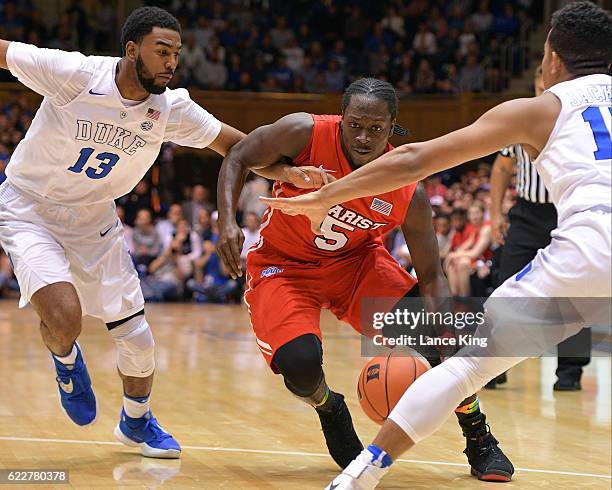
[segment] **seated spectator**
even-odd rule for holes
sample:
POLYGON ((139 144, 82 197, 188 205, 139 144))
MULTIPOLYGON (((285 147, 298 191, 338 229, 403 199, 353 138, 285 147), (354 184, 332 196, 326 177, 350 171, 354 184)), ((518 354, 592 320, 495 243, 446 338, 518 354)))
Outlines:
POLYGON ((293 74, 291 70, 287 65, 287 58, 283 55, 279 55, 277 58, 276 65, 271 71, 270 73, 275 80, 277 85, 281 90, 285 92, 290 91, 293 81, 293 74))
POLYGON ((200 237, 196 232, 191 229, 187 220, 182 219, 178 221, 176 228, 170 247, 175 251, 176 257, 176 262, 179 272, 183 278, 190 277, 193 273, 193 262, 202 255, 202 242, 200 237))
POLYGON ((292 37, 286 46, 282 50, 282 52, 286 58, 288 68, 294 73, 300 73, 303 67, 304 57, 304 51, 297 43, 295 37, 292 37))
MULTIPOLYGON (((485 261, 490 259, 492 255, 490 248, 492 241, 492 236, 490 223, 484 221, 484 210, 480 204, 476 204, 469 207, 468 222, 463 231, 455 231, 458 241, 453 237, 454 244, 459 243, 446 257, 444 266, 449 282, 450 290, 453 295, 466 297, 470 295, 470 276, 480 268, 487 265, 485 261)), ((484 268, 480 273, 488 274, 489 270, 484 268)))
POLYGON ((244 220, 245 225, 242 229, 244 236, 244 241, 241 253, 241 257, 243 261, 243 269, 246 265, 246 256, 249 250, 253 245, 257 244, 260 238, 259 230, 261 222, 260 218, 255 212, 250 212, 245 215, 244 220))
POLYGON ((117 202, 124 208, 125 216, 125 221, 128 225, 133 227, 137 212, 143 208, 151 208, 151 199, 149 186, 146 180, 142 179, 136 186, 132 192, 120 198, 117 202))
POLYGON ((460 91, 459 82, 459 78, 456 65, 453 63, 448 63, 443 69, 441 73, 440 78, 436 83, 437 88, 439 93, 446 94, 455 94, 460 91))
POLYGON ((466 65, 461 68, 459 78, 459 86, 462 91, 476 91, 474 92, 482 91, 484 87, 484 74, 482 66, 479 64, 476 56, 472 54, 467 56, 466 65))
POLYGON ((204 242, 203 251, 202 255, 194 261, 194 277, 187 282, 187 289, 192 292, 194 300, 199 303, 226 303, 230 297, 238 292, 239 286, 239 282, 230 278, 229 272, 216 252, 216 243, 218 239, 218 229, 217 220, 213 218, 212 225, 213 232, 211 239, 204 242))
POLYGON ((144 277, 150 263, 160 254, 162 244, 159 236, 153 224, 152 213, 149 209, 144 208, 138 211, 135 221, 135 226, 133 230, 133 243, 134 247, 132 251, 133 260, 140 275, 144 277))
POLYGON ((206 208, 202 208, 199 212, 198 217, 198 226, 194 229, 200 236, 203 242, 212 240, 212 225, 211 214, 206 208))
POLYGON ((304 84, 307 92, 314 93, 316 89, 316 83, 318 71, 312 64, 312 58, 309 56, 304 56, 302 64, 302 68, 295 73, 300 76, 304 79, 304 84))
POLYGON ((159 235, 162 245, 162 249, 164 250, 169 246, 176 231, 176 227, 179 221, 184 218, 184 217, 181 205, 177 203, 172 203, 169 208, 166 215, 166 218, 158 221, 156 225, 156 229, 159 235))
POLYGON ((436 54, 437 50, 437 43, 435 35, 429 30, 427 23, 423 22, 419 22, 418 30, 414 38, 412 47, 417 54, 421 56, 432 56, 436 54))
POLYGON ((191 199, 182 203, 183 214, 188 223, 191 228, 195 228, 197 225, 199 209, 204 208, 211 212, 215 207, 210 201, 210 194, 207 188, 200 184, 195 184, 191 192, 191 199))
POLYGON ((141 279, 141 287, 144 298, 146 302, 155 302, 174 301, 179 299, 182 293, 183 277, 178 268, 178 259, 180 255, 180 245, 173 241, 163 254, 151 262, 148 268, 147 275, 141 279))
POLYGON ((432 175, 425 180, 424 185, 425 190, 427 194, 430 199, 434 196, 439 196, 444 197, 448 190, 446 186, 442 184, 440 175, 432 175))
POLYGON ((328 68, 324 72, 325 84, 325 88, 326 92, 331 93, 341 93, 344 89, 345 81, 345 77, 344 73, 340 68, 336 59, 332 59, 328 64, 328 68))
POLYGON ((196 70, 202 65, 206 63, 206 57, 202 45, 198 44, 196 40, 195 33, 191 32, 185 36, 185 40, 181 50, 180 64, 178 66, 178 71, 182 78, 184 85, 190 85, 197 82, 195 75, 196 70))
POLYGON ((415 93, 433 93, 435 90, 435 74, 428 59, 422 58, 420 62, 415 78, 415 82, 413 87, 415 93))
POLYGON ((291 40, 295 38, 293 31, 287 27, 287 18, 283 16, 278 16, 276 19, 276 26, 270 31, 270 35, 272 40, 273 45, 278 49, 282 49, 288 45, 291 40))
POLYGON ((494 17, 489 8, 489 0, 480 0, 477 12, 473 14, 470 18, 473 24, 476 31, 479 35, 484 37, 486 34, 490 32, 493 26, 494 17))
POLYGON ((512 3, 506 2, 503 8, 503 13, 495 18, 493 30, 495 33, 506 36, 512 36, 516 35, 520 27, 518 19, 515 15, 512 3))
POLYGON ((440 259, 444 260, 448 254, 451 247, 453 234, 451 229, 449 216, 445 214, 440 214, 434 218, 434 227, 438 244, 440 259))
POLYGON ((405 22, 403 17, 399 13, 395 6, 390 6, 387 10, 386 16, 382 20, 382 26, 393 33, 398 37, 402 39, 406 36, 405 26, 405 22))
POLYGON ((261 177, 251 173, 248 180, 244 186, 239 199, 237 207, 239 212, 244 216, 251 212, 256 214, 260 219, 267 207, 259 198, 259 196, 270 196, 269 184, 267 180, 261 177))

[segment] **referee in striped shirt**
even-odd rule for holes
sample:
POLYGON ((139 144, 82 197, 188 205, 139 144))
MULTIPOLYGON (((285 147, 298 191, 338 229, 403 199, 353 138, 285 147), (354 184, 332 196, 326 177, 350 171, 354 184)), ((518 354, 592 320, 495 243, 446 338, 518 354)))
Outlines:
MULTIPOLYGON (((550 234, 557 226, 557 213, 546 188, 535 168, 527 151, 520 145, 513 145, 500 151, 493 166, 491 178, 491 219, 493 236, 496 242, 503 245, 500 262, 499 277, 500 283, 517 273, 534 258, 538 250, 549 245, 551 238, 550 234), (516 188, 518 196, 517 201, 508 213, 509 228, 502 212, 502 202, 506 191, 514 174, 516 164, 516 188)), ((558 367, 556 372, 558 379, 554 386, 555 391, 573 391, 581 389, 580 382, 583 366, 589 363, 591 344, 590 329, 585 329, 558 345, 558 367)), ((544 91, 541 67, 535 73, 536 97, 544 91)), ((488 384, 487 388, 494 388, 496 384, 506 382, 505 373, 488 384)))

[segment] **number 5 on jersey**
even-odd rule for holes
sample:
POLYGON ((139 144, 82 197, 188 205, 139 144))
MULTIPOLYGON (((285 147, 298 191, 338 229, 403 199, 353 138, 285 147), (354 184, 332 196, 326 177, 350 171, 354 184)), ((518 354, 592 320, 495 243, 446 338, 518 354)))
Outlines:
POLYGON ((335 251, 345 246, 348 241, 348 237, 345 233, 333 229, 334 225, 348 231, 354 231, 355 227, 341 221, 331 216, 327 216, 320 226, 323 236, 324 237, 317 236, 314 240, 315 245, 320 249, 328 251, 335 251))
MULTIPOLYGON (((119 160, 119 156, 113 153, 107 152, 101 152, 95 158, 100 162, 96 167, 90 166, 85 170, 85 174, 92 179, 100 179, 107 176, 118 161, 119 160)), ((76 163, 67 169, 75 173, 81 173, 85 165, 95 150, 92 148, 85 147, 80 151, 80 155, 76 163)))

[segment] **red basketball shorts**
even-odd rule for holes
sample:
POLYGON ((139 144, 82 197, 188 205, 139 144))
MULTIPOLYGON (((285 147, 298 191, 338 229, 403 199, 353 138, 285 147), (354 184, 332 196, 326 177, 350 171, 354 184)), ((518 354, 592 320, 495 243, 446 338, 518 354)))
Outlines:
POLYGON ((247 257, 247 266, 245 300, 258 346, 270 366, 277 349, 291 340, 306 334, 315 334, 322 340, 320 325, 320 313, 322 308, 329 308, 338 319, 351 325, 357 332, 372 331, 371 325, 362 325, 362 301, 366 298, 401 298, 416 284, 416 279, 402 269, 383 246, 374 246, 349 257, 325 259, 310 263, 296 262, 277 254, 264 244, 261 248, 250 252, 247 257))

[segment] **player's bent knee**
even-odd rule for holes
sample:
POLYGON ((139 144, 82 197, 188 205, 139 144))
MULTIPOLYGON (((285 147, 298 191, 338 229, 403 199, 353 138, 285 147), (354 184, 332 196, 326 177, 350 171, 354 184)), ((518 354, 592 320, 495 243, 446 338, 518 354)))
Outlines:
POLYGON ((155 367, 154 349, 155 345, 151 329, 143 314, 132 318, 123 323, 112 328, 110 332, 117 346, 118 351, 117 356, 117 365, 120 372, 126 376, 144 378, 153 374, 155 367))
POLYGON ((273 362, 284 378, 286 386, 291 392, 300 397, 307 397, 313 394, 318 388, 324 376, 322 368, 322 349, 320 341, 316 335, 312 334, 308 334, 297 338, 287 343, 277 350, 273 362))
POLYGON ((80 335, 82 323, 82 314, 80 306, 76 307, 73 305, 59 303, 55 309, 50 309, 42 315, 42 321, 48 330, 56 337, 66 338, 68 340, 74 340, 80 335))

